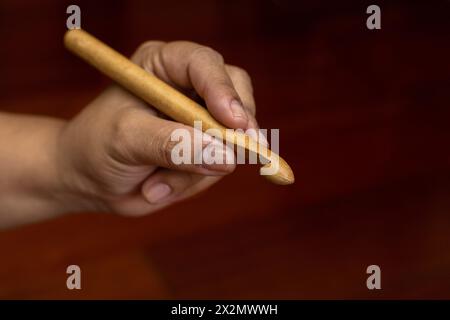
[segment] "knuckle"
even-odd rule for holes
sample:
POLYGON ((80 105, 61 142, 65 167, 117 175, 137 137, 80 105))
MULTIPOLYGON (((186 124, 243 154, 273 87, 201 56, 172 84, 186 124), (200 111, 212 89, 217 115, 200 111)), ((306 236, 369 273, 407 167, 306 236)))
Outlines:
POLYGON ((240 67, 234 66, 229 66, 229 69, 234 76, 237 77, 238 77, 246 81, 251 84, 251 78, 248 72, 244 69, 240 67))
POLYGON ((153 143, 155 144, 155 148, 152 148, 158 153, 157 156, 165 163, 169 164, 173 164, 172 157, 172 150, 178 143, 178 141, 174 141, 171 139, 172 131, 170 127, 164 127, 166 128, 161 128, 156 137, 160 137, 158 139, 154 139, 153 143))
POLYGON ((206 46, 198 45, 197 47, 193 49, 192 54, 191 56, 198 59, 212 59, 218 62, 219 63, 223 63, 224 61, 223 57, 221 54, 210 47, 206 46))
POLYGON ((136 133, 137 128, 136 119, 134 112, 130 109, 125 108, 125 109, 120 110, 115 114, 113 119, 111 129, 112 127, 112 137, 115 144, 122 147, 129 145, 132 138, 136 133))
POLYGON ((159 50, 165 43, 161 41, 146 41, 139 46, 134 53, 131 58, 132 61, 141 66, 148 71, 151 71, 152 67, 152 58, 155 52, 159 50))
POLYGON ((141 53, 151 51, 163 45, 165 43, 161 41, 155 41, 151 40, 153 41, 146 41, 139 45, 135 52, 137 53, 141 53))

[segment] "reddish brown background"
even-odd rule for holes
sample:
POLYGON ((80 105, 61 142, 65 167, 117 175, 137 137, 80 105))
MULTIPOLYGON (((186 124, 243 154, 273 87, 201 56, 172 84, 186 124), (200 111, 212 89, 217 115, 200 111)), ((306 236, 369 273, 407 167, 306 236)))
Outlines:
MULTIPOLYGON (((0 233, 0 298, 408 298, 450 298, 450 156, 449 152, 450 50, 450 1, 401 1, 377 2, 382 7, 382 31, 368 31, 365 26, 365 9, 372 2, 356 1, 237 1, 105 1, 76 1, 82 7, 82 27, 128 55, 142 42, 149 39, 173 40, 186 39, 209 45, 220 51, 228 62, 244 67, 253 77, 261 127, 281 129, 281 153, 293 167, 297 180, 294 186, 281 187, 270 184, 258 176, 254 167, 244 167, 201 196, 145 218, 128 219, 106 214, 76 214, 0 233), (76 263, 82 267, 82 291, 68 291, 65 286, 65 267, 76 263), (382 270, 382 291, 373 292, 366 289, 366 266, 378 264, 382 270)), ((71 117, 100 92, 109 81, 64 50, 62 43, 68 2, 53 0, 27 1, 2 0, 0 4, 0 109, 71 117)))

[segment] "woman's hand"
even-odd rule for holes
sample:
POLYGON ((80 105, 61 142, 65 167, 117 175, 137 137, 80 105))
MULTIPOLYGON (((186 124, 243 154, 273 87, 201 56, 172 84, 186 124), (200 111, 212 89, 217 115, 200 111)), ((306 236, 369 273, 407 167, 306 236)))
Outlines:
MULTIPOLYGON (((61 129, 57 141, 56 178, 64 191, 58 200, 69 209, 72 202, 74 210, 94 210, 111 211, 126 215, 138 216, 152 212, 177 201, 187 198, 209 187, 225 175, 234 170, 234 165, 228 164, 197 165, 191 164, 175 165, 171 159, 171 151, 176 142, 171 141, 170 136, 175 129, 184 128, 193 134, 193 128, 168 120, 160 116, 156 110, 118 86, 111 86, 84 109, 81 113, 61 129)), ((246 72, 239 68, 225 64, 221 55, 212 49, 190 42, 175 42, 167 43, 152 41, 142 45, 133 56, 133 61, 169 84, 191 97, 203 99, 209 111, 218 121, 231 128, 257 128, 255 117, 255 106, 250 78, 246 72)), ((233 152, 221 144, 224 154, 233 152)), ((210 139, 204 138, 203 147, 211 143, 210 139)))

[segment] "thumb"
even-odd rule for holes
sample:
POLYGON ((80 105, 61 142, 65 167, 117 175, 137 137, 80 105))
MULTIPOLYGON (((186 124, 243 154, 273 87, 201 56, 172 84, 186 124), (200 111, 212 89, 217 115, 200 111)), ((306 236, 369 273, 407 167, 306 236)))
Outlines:
POLYGON ((234 152, 220 141, 194 128, 172 121, 159 118, 151 114, 147 109, 127 109, 117 117, 117 123, 114 127, 115 134, 113 142, 116 157, 126 164, 139 166, 146 165, 153 165, 205 175, 224 175, 230 173, 235 169, 234 152))

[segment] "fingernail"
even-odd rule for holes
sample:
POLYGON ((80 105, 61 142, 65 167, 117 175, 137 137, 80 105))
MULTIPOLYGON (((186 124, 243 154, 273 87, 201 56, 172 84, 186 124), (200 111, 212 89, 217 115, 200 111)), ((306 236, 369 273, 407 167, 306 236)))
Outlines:
POLYGON ((258 129, 256 130, 247 130, 248 135, 260 144, 261 144, 267 147, 269 145, 267 140, 264 134, 258 129))
POLYGON ((202 166, 210 171, 214 171, 220 173, 224 173, 232 171, 234 163, 234 151, 219 141, 215 140, 204 148, 202 153, 203 159, 203 164, 202 166))
POLYGON ((255 129, 250 129, 245 132, 254 140, 258 142, 259 142, 258 137, 258 135, 255 129))
POLYGON ((235 118, 241 118, 247 120, 248 120, 247 116, 244 110, 243 106, 238 100, 234 99, 233 99, 230 104, 230 106, 232 113, 235 118))
POLYGON ((155 183, 157 184, 151 186, 147 191, 145 194, 145 196, 148 202, 156 204, 157 203, 163 200, 168 196, 171 194, 172 190, 170 186, 164 183, 155 183))
POLYGON ((265 135, 260 131, 259 132, 259 142, 265 146, 268 147, 269 145, 268 141, 265 135))
POLYGON ((200 134, 201 134, 203 145, 203 147, 207 146, 209 144, 214 141, 213 137, 205 133, 201 132, 200 134))

